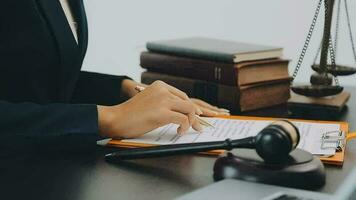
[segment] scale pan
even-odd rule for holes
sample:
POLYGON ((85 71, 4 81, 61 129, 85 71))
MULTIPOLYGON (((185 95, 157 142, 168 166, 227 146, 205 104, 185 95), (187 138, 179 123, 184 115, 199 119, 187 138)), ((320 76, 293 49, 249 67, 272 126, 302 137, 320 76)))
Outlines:
POLYGON ((291 89, 294 92, 301 95, 311 97, 323 97, 335 95, 340 93, 343 91, 343 87, 339 86, 333 86, 315 85, 306 85, 302 86, 292 86, 291 89))
MULTIPOLYGON (((351 75, 356 73, 356 68, 350 67, 348 66, 336 65, 335 68, 331 65, 328 64, 326 70, 326 72, 331 74, 335 76, 344 76, 351 75)), ((320 65, 312 65, 312 69, 317 72, 321 73, 322 71, 320 67, 320 65)))

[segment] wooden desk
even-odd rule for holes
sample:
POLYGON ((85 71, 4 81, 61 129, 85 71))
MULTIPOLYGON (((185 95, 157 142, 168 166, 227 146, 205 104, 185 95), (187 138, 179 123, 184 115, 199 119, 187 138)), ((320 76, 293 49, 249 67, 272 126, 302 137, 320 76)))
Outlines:
MULTIPOLYGON (((171 199, 196 189, 212 183, 212 170, 215 158, 195 155, 132 161, 122 165, 114 165, 104 162, 103 157, 109 150, 93 145, 89 145, 78 150, 77 148, 56 151, 39 149, 36 145, 30 144, 14 149, 5 149, 0 147, 0 199, 19 199, 23 200, 36 199, 58 199, 62 200, 69 199, 97 200, 102 199, 171 199)), ((324 192, 333 193, 356 164, 356 141, 351 141, 347 146, 346 158, 343 168, 326 166, 327 176, 326 185, 320 190, 324 192)), ((356 117, 352 112, 356 113, 356 88, 348 88, 352 93, 352 98, 348 104, 348 108, 340 119, 349 122, 351 130, 356 130, 356 117)))

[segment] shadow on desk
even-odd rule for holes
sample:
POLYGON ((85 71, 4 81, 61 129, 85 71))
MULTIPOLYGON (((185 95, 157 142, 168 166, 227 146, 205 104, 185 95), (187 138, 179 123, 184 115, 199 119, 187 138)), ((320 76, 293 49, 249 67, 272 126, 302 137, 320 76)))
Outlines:
MULTIPOLYGON (((142 159, 131 161, 124 161, 120 163, 110 164, 113 167, 120 170, 130 171, 132 173, 149 177, 153 179, 164 179, 165 181, 174 182, 177 186, 181 187, 185 187, 189 188, 194 187, 194 183, 192 183, 189 179, 185 179, 186 175, 182 177, 182 175, 187 173, 187 169, 191 169, 191 166, 194 162, 192 156, 176 156, 175 158, 164 158, 145 160, 147 159, 142 159), (172 162, 171 159, 174 159, 176 166, 172 166, 172 162), (177 166, 186 166, 183 168, 175 167, 177 166), (159 163, 159 166, 156 164, 159 163)), ((208 171, 209 175, 212 173, 208 171)))

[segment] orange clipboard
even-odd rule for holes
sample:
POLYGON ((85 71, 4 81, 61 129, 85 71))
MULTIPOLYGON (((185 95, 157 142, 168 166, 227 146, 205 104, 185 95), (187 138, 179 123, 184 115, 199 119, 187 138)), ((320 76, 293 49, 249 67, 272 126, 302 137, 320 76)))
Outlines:
MULTIPOLYGON (((356 133, 349 133, 349 126, 347 122, 329 121, 314 120, 294 119, 288 119, 289 121, 294 122, 308 122, 317 123, 336 124, 340 125, 340 130, 337 131, 343 134, 336 137, 330 137, 324 134, 323 137, 327 138, 328 142, 335 142, 335 147, 336 151, 335 155, 331 156, 319 156, 320 160, 325 164, 336 165, 342 166, 344 161, 346 144, 348 140, 356 138, 356 133)), ((118 139, 108 139, 102 140, 97 142, 98 145, 114 147, 131 148, 146 147, 155 146, 152 144, 138 143, 125 141, 118 139)), ((234 119, 239 120, 243 120, 270 121, 274 121, 282 118, 257 117, 243 116, 218 116, 218 118, 234 119)), ((225 150, 212 150, 214 151, 203 152, 199 154, 212 155, 216 156, 225 152, 225 150)))

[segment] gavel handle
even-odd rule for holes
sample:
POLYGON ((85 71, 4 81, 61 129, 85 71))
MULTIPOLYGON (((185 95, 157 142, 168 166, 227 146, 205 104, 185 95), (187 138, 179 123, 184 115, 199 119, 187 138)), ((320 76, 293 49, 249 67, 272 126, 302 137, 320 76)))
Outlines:
POLYGON ((213 142, 191 143, 184 144, 164 145, 150 147, 136 148, 118 151, 106 155, 105 159, 110 162, 118 162, 124 160, 144 158, 164 157, 169 156, 187 154, 202 152, 213 150, 221 149, 230 150, 237 147, 242 148, 252 148, 254 145, 254 137, 250 137, 245 139, 233 140, 227 139, 224 141, 213 142))

